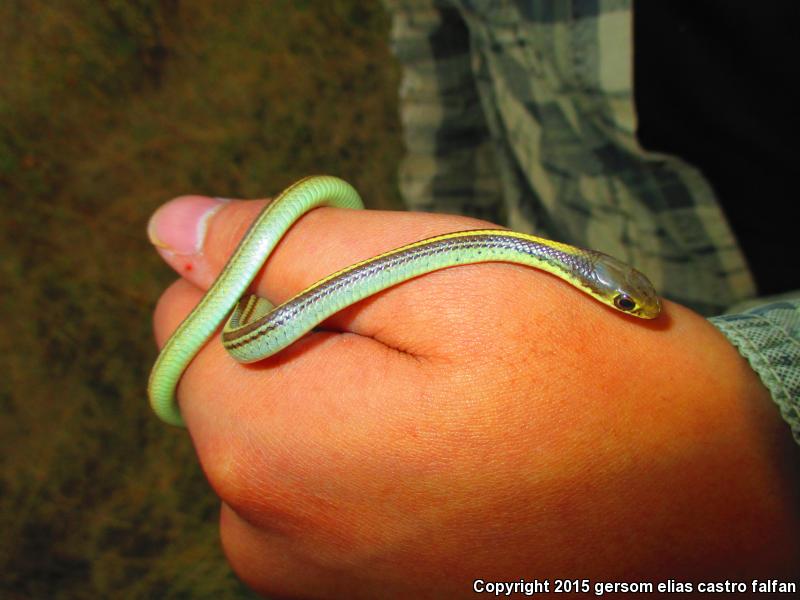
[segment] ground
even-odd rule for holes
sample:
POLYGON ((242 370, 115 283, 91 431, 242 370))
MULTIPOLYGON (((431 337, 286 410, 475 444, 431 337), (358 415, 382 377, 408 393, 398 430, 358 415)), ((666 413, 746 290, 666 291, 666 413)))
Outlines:
POLYGON ((152 309, 161 291, 174 278, 149 245, 144 232, 149 214, 165 200, 186 193, 239 197, 265 197, 305 174, 328 172, 354 182, 370 207, 397 207, 396 169, 402 150, 397 114, 398 69, 387 47, 389 21, 378 2, 339 0, 320 2, 184 2, 180 0, 66 0, 58 3, 14 0, 0 4, 0 51, 3 57, 0 98, 0 374, 0 596, 7 598, 224 598, 250 596, 229 570, 219 547, 217 524, 218 503, 197 465, 186 430, 165 426, 153 417, 145 398, 146 379, 155 355, 151 326, 152 309))

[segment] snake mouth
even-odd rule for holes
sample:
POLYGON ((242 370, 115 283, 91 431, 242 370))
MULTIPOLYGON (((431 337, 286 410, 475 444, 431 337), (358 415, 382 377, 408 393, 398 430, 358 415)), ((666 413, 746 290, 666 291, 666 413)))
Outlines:
POLYGON ((622 312, 626 312, 639 318, 651 320, 656 318, 660 315, 662 308, 662 304, 660 299, 653 290, 652 293, 643 293, 638 296, 635 302, 636 307, 629 311, 625 311, 622 307, 617 306, 622 312))

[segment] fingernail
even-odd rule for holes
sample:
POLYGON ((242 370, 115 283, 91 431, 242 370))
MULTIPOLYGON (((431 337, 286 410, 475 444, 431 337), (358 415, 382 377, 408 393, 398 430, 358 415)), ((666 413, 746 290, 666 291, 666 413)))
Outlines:
POLYGON ((221 198, 213 198, 193 195, 175 198, 158 208, 149 221, 147 229, 148 236, 152 244, 161 249, 178 254, 187 255, 198 253, 202 249, 210 218, 228 201, 221 198))

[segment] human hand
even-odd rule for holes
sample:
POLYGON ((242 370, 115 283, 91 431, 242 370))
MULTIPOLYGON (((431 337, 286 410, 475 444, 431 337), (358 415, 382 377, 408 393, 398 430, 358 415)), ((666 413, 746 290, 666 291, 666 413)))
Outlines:
MULTIPOLYGON (((787 574, 798 563, 796 482, 789 466, 797 453, 764 388, 734 348, 704 318, 667 301, 663 317, 649 323, 610 310, 548 274, 515 265, 491 264, 449 268, 401 285, 343 311, 282 353, 249 367, 233 362, 214 337, 188 368, 177 391, 181 409, 207 477, 223 502, 221 530, 225 550, 237 574, 262 594, 297 597, 450 597, 471 595, 473 579, 513 581, 554 578, 618 580, 787 574)), ((393 247, 442 232, 487 226, 483 222, 452 216, 318 209, 305 216, 280 244, 255 289, 277 303, 334 270, 393 247)), ((184 277, 166 291, 156 310, 156 334, 160 345, 195 304, 208 286, 263 203, 233 202, 214 214, 201 256, 165 255, 184 277)))

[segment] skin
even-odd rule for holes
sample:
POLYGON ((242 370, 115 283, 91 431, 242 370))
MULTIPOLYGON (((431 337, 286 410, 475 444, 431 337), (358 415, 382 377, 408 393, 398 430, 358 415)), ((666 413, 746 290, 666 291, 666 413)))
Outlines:
MULTIPOLYGON (((326 330, 313 333, 276 356, 250 366, 228 358, 216 337, 200 352, 182 378, 177 396, 201 464, 222 503, 220 526, 223 547, 234 570, 249 586, 270 597, 337 598, 469 597, 475 578, 496 581, 572 578, 612 581, 715 581, 797 577, 800 560, 800 454, 761 381, 726 339, 707 321, 686 308, 667 301, 661 318, 646 322, 614 312, 545 273, 506 263, 450 268, 401 285, 346 310, 326 322, 326 330)), ((334 270, 395 246, 436 234, 490 224, 462 217, 322 208, 305 216, 281 243, 253 289, 277 303, 334 270)), ((160 346, 196 303, 264 203, 233 201, 213 216, 202 256, 166 258, 183 276, 164 293, 155 312, 155 333, 160 346)))

